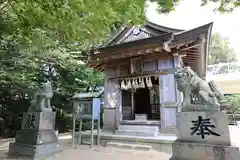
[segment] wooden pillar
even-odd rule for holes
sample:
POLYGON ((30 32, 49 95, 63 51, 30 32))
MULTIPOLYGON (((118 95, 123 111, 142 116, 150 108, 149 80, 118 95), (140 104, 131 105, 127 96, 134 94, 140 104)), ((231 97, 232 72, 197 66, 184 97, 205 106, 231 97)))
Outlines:
MULTIPOLYGON (((160 75, 159 79, 160 89, 160 102, 161 106, 160 110, 161 118, 161 133, 175 133, 176 125, 176 117, 177 109, 176 90, 176 85, 174 80, 174 76, 173 74, 170 74, 166 75, 160 75)), ((160 60, 158 65, 160 69, 174 68, 174 61, 173 59, 170 59, 166 60, 160 60)))
POLYGON ((205 80, 206 78, 206 64, 207 66, 206 62, 207 63, 206 59, 209 58, 205 56, 209 54, 204 54, 204 52, 208 52, 205 48, 206 40, 205 35, 201 35, 200 38, 201 39, 200 46, 201 53, 200 54, 200 59, 198 61, 199 65, 198 63, 199 69, 198 67, 199 76, 203 79, 205 80))
MULTIPOLYGON (((177 89, 177 85, 175 82, 176 97, 177 107, 177 111, 180 112, 181 112, 181 108, 182 98, 182 93, 177 89)), ((179 55, 175 55, 173 58, 174 62, 174 68, 181 68, 181 63, 180 65, 181 57, 179 55)))
MULTIPOLYGON (((103 123, 103 130, 106 131, 112 131, 114 132, 118 125, 119 125, 121 117, 120 115, 121 113, 121 91, 120 89, 118 80, 109 80, 107 76, 105 77, 104 90, 104 104, 103 123)), ((104 74, 106 75, 108 74, 104 74)))
POLYGON ((134 103, 135 105, 134 98, 134 92, 131 92, 131 119, 134 119, 135 118, 134 115, 135 108, 133 107, 135 106, 134 103))

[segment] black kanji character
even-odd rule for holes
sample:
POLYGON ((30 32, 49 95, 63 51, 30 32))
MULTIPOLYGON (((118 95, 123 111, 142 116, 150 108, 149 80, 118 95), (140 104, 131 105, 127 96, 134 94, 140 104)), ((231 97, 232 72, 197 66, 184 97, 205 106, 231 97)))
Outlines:
POLYGON ((211 118, 207 118, 205 119, 201 117, 203 116, 198 116, 198 120, 194 121, 192 121, 194 127, 191 127, 191 130, 193 130, 191 133, 191 135, 194 135, 196 132, 196 135, 201 135, 201 138, 204 139, 205 139, 205 135, 209 135, 220 136, 219 134, 209 129, 210 128, 215 128, 215 125, 211 124, 210 119, 211 118))
POLYGON ((34 123, 35 119, 35 115, 33 113, 32 115, 28 115, 28 117, 24 125, 24 128, 35 128, 34 123))

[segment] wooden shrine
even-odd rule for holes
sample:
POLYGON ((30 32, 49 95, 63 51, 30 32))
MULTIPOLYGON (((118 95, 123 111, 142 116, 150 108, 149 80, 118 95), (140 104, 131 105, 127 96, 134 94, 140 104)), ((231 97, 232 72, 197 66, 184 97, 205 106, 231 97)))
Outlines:
POLYGON ((160 128, 160 132, 173 132, 176 126, 176 113, 181 110, 181 93, 177 90, 173 74, 179 68, 188 65, 201 77, 205 80, 207 60, 211 35, 212 23, 207 24, 187 31, 170 28, 154 24, 150 22, 146 22, 144 26, 140 27, 132 26, 123 26, 105 43, 99 47, 94 49, 89 55, 89 60, 88 65, 93 68, 105 74, 104 93, 104 106, 103 129, 114 131, 118 129, 119 125, 129 124, 134 125, 156 125, 160 128))

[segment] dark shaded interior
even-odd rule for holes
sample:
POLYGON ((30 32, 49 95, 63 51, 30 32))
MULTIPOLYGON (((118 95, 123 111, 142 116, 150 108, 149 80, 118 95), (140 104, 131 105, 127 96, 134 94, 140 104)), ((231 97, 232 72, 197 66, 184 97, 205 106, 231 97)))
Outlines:
POLYGON ((160 109, 159 90, 159 79, 154 77, 151 77, 152 82, 153 86, 151 89, 147 88, 138 88, 134 94, 134 113, 137 114, 147 114, 148 116, 148 120, 160 120, 160 109), (155 92, 155 94, 152 93, 155 92))
POLYGON ((150 98, 150 92, 148 88, 139 88, 139 90, 138 88, 134 94, 135 109, 134 109, 136 114, 146 114, 151 115, 151 111, 150 98))

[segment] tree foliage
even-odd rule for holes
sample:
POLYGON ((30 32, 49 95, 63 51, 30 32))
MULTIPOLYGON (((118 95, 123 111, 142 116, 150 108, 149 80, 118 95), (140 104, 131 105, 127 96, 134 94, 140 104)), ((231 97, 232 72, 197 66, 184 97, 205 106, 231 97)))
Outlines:
POLYGON ((231 95, 226 95, 225 97, 230 105, 230 107, 228 107, 228 109, 229 113, 236 114, 240 114, 240 95, 238 94, 235 94, 231 95))
POLYGON ((231 48, 229 44, 230 44, 227 38, 222 37, 219 33, 214 33, 212 36, 211 50, 209 56, 209 62, 210 66, 212 64, 224 63, 237 61, 237 59, 236 52, 231 48))
MULTIPOLYGON (((236 8, 240 6, 240 1, 238 0, 201 0, 201 6, 205 6, 210 3, 214 3, 216 4, 216 8, 214 10, 222 13, 231 12, 236 8)), ((171 12, 169 11, 175 10, 176 6, 184 0, 150 0, 150 2, 156 2, 158 5, 158 11, 162 13, 171 12)))
POLYGON ((211 2, 216 3, 217 3, 217 7, 214 9, 222 13, 227 12, 231 12, 236 8, 240 6, 240 1, 238 0, 202 0, 202 6, 204 6, 211 2))
POLYGON ((124 23, 129 23, 130 19, 134 23, 143 22, 144 18, 143 5, 144 7, 144 0, 135 1, 133 0, 116 0, 112 1, 94 0, 89 1, 85 0, 61 0, 57 1, 51 0, 17 0, 19 1, 4 0, 1 5, 2 22, 5 32, 14 33, 16 37, 20 37, 30 43, 39 46, 50 47, 60 46, 73 49, 74 48, 85 48, 89 46, 89 44, 102 42, 104 38, 110 31, 112 25, 117 21, 124 23))

